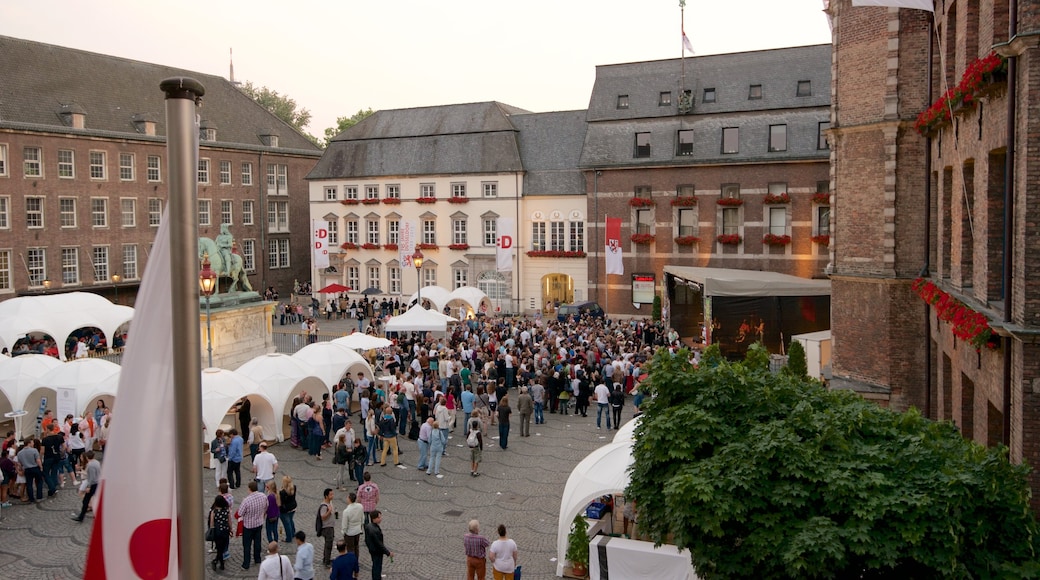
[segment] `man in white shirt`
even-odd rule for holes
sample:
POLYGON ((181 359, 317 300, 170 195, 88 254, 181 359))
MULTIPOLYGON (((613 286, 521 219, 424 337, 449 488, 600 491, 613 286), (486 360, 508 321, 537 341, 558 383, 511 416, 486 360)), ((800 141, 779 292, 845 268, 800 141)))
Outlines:
POLYGON ((257 580, 282 580, 286 578, 295 578, 295 572, 289 558, 278 553, 278 542, 271 542, 268 546, 267 556, 260 565, 257 580))
POLYGON ((610 389, 602 382, 595 387, 594 394, 596 398, 597 406, 597 429, 601 429, 601 417, 605 412, 607 419, 607 430, 611 429, 611 416, 609 406, 610 389))
POLYGON ((415 385, 411 380, 411 375, 406 373, 404 382, 402 386, 408 407, 408 417, 409 425, 411 421, 417 420, 416 415, 416 401, 415 397, 417 390, 415 385))
POLYGON ((259 487, 263 488, 267 482, 273 480, 278 467, 278 463, 274 455, 268 452, 266 442, 260 442, 260 452, 254 457, 252 470, 256 476, 256 478, 259 483, 259 487))

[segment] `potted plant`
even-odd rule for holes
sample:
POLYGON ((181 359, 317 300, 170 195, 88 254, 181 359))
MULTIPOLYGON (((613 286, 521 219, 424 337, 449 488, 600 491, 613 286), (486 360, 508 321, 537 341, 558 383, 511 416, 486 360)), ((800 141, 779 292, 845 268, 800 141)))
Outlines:
POLYGON ((738 245, 741 241, 741 236, 738 234, 722 234, 717 237, 717 241, 722 244, 727 245, 738 245))
POLYGON ((366 198, 361 201, 362 204, 369 205, 379 204, 382 201, 378 198, 366 198))
POLYGON ((392 205, 397 205, 401 204, 401 199, 396 197, 387 197, 389 198, 384 198, 382 201, 383 204, 392 205))
POLYGON ((359 203, 357 199, 344 199, 340 201, 341 204, 347 206, 352 205, 356 205, 359 203))
POLYGON ((829 234, 822 234, 816 235, 811 237, 811 241, 820 245, 825 246, 829 246, 829 241, 830 237, 829 234))
POLYGON ((674 238, 675 245, 684 246, 693 246, 699 242, 699 237, 691 235, 687 235, 685 236, 678 236, 674 238))
POLYGON ((696 205, 696 198, 693 196, 681 196, 672 199, 670 204, 674 207, 691 207, 696 205))
POLYGON ((416 202, 422 204, 431 204, 436 203, 437 199, 436 197, 417 197, 416 202))
POLYGON ((637 233, 631 235, 631 239, 632 243, 644 245, 649 244, 654 242, 655 238, 655 234, 645 233, 637 233))
POLYGON ((763 243, 770 246, 785 246, 790 244, 792 240, 790 235, 786 235, 766 234, 763 238, 763 243))
POLYGON ((392 250, 396 251, 399 247, 398 244, 394 243, 388 243, 383 245, 384 250, 392 250))
POLYGON ((826 192, 818 192, 813 194, 812 198, 812 202, 817 204, 824 205, 830 205, 830 194, 826 192))
POLYGON ((575 516, 568 539, 568 543, 565 556, 571 562, 572 574, 577 577, 584 578, 588 572, 589 554, 589 544, 590 540, 587 532, 588 525, 581 512, 575 516))
POLYGON ((465 243, 461 243, 457 244, 450 244, 449 247, 450 250, 455 250, 462 251, 467 250, 469 249, 469 245, 465 243))
POLYGON ((469 198, 465 196, 453 196, 448 198, 449 203, 457 204, 461 204, 468 203, 469 198))
POLYGON ((723 197, 718 200, 717 204, 721 206, 739 206, 743 204, 743 200, 741 198, 729 197, 723 197))
POLYGON ((656 204, 651 198, 635 197, 629 199, 629 206, 636 208, 643 208, 652 207, 656 204))
POLYGON ((437 244, 425 243, 419 243, 414 247, 421 250, 437 250, 439 246, 437 244))
POLYGON ((565 258, 586 258, 586 252, 582 251, 549 250, 548 250, 534 250, 526 252, 529 257, 565 258))
POLYGON ((358 244, 351 242, 345 242, 340 245, 341 250, 342 249, 347 250, 353 250, 358 248, 358 244))
POLYGON ((361 245, 361 248, 367 250, 375 250, 380 249, 380 245, 379 244, 371 243, 365 243, 361 245))
POLYGON ((764 204, 783 204, 790 203, 791 200, 789 194, 785 192, 778 194, 767 193, 763 200, 764 204))

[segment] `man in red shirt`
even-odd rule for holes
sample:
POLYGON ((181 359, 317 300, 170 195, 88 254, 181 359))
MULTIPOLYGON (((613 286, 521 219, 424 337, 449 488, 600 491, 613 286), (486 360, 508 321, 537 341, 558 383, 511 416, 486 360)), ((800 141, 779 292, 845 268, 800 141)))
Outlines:
POLYGON ((261 562, 261 530, 266 518, 268 507, 268 497, 258 491, 257 481, 250 481, 248 486, 251 493, 243 500, 238 510, 238 514, 243 523, 243 547, 244 559, 242 569, 249 569, 250 563, 250 546, 252 543, 252 552, 253 560, 258 566, 261 562))

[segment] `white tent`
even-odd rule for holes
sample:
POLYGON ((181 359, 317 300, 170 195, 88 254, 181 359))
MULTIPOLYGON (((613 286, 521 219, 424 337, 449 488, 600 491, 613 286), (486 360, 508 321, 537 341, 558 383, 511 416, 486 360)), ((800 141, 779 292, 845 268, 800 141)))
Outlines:
POLYGON ((481 306, 485 307, 484 311, 491 308, 491 302, 485 293, 476 287, 465 286, 456 289, 451 292, 448 302, 461 301, 467 305, 474 313, 481 311, 481 306))
POLYGON ((18 297, 0 302, 0 347, 6 347, 13 350, 14 343, 28 333, 36 332, 48 334, 56 340, 60 357, 65 358, 64 345, 70 334, 80 328, 93 327, 100 329, 111 347, 116 330, 133 318, 133 308, 113 304, 101 296, 86 292, 71 293, 38 296, 18 297))
POLYGON ((33 354, 14 357, 8 357, 0 356, 0 392, 6 397, 6 402, 0 401, 0 418, 5 413, 24 408, 24 395, 31 391, 38 378, 64 363, 50 356, 33 354))
MULTIPOLYGON (((451 298, 451 292, 443 287, 437 286, 426 286, 421 289, 422 300, 431 302, 438 312, 442 311, 445 305, 447 305, 451 298)), ((411 305, 417 301, 419 293, 414 293, 405 304, 411 305)))
POLYGON ((634 442, 634 432, 640 421, 640 417, 635 417, 627 422, 618 429, 612 441, 613 443, 630 442, 634 442))
POLYGON ((280 440, 284 437, 285 417, 290 411, 292 400, 303 391, 319 394, 327 389, 323 380, 314 373, 309 365, 299 359, 281 353, 272 353, 259 356, 243 364, 235 372, 253 380, 260 385, 262 391, 272 403, 276 416, 276 421, 281 427, 278 431, 280 440))
POLYGON ((386 338, 355 332, 347 336, 338 338, 331 341, 332 343, 354 350, 369 350, 389 347, 394 343, 386 338))
MULTIPOLYGON (((18 395, 20 399, 19 406, 31 412, 38 408, 43 397, 48 397, 48 406, 53 409, 57 399, 57 388, 70 388, 76 390, 76 412, 81 414, 87 409, 87 405, 97 396, 102 388, 110 389, 113 381, 117 381, 121 369, 119 365, 102 359, 81 359, 63 363, 39 377, 18 395)), ((33 432, 36 426, 23 424, 23 433, 29 426, 33 432)))
POLYGON ((241 398, 247 397, 251 404, 251 415, 257 418, 267 437, 280 434, 271 401, 256 382, 233 371, 216 368, 207 368, 202 371, 202 416, 205 433, 203 440, 208 443, 214 436, 220 425, 226 423, 237 427, 237 417, 229 417, 230 408, 241 398))
POLYGON ((402 314, 391 318, 384 327, 385 332, 427 331, 436 332, 446 332, 447 323, 457 321, 457 319, 439 313, 432 310, 428 310, 415 306, 402 314))
MULTIPOLYGON (((323 380, 326 392, 331 392, 331 386, 337 383, 348 372, 354 373, 363 372, 370 380, 374 378, 372 369, 368 362, 355 351, 331 342, 309 344, 296 353, 292 357, 302 362, 309 368, 311 373, 323 380)), ((316 397, 320 400, 320 394, 316 397)))

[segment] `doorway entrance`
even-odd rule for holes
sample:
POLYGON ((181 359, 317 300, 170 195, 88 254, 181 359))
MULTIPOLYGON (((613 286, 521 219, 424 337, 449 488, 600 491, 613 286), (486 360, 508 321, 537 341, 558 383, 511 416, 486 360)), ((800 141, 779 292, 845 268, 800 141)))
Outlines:
POLYGON ((544 275, 541 282, 542 294, 541 303, 544 314, 552 314, 559 305, 573 302, 574 298, 574 282, 572 277, 565 274, 556 273, 544 275))

